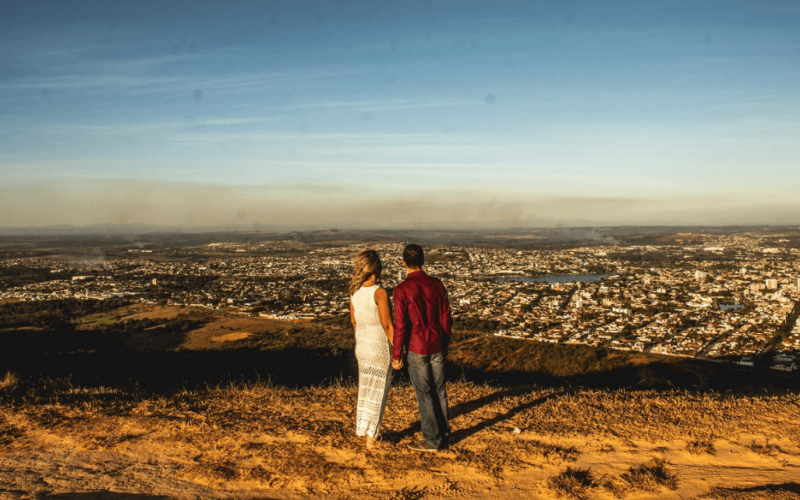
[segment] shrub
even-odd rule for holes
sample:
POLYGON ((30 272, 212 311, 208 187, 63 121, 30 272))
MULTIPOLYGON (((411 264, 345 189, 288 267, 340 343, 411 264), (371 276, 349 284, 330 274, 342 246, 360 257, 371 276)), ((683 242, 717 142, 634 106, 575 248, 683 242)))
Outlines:
POLYGON ((2 379, 0 379, 0 389, 7 389, 9 390, 14 388, 18 384, 19 380, 18 376, 14 373, 10 371, 7 371, 2 379))
POLYGON ((631 490, 649 492, 656 491, 661 487, 666 487, 673 490, 677 488, 677 476, 671 473, 668 469, 666 460, 663 458, 654 458, 649 461, 630 468, 629 471, 621 475, 621 479, 627 483, 631 490))
POLYGON ((768 439, 767 439, 764 445, 760 445, 753 441, 751 443, 748 447, 751 451, 761 455, 768 456, 776 456, 781 450, 779 446, 773 443, 770 443, 768 439))
POLYGON ((713 455, 715 454, 715 450, 712 442, 708 440, 694 440, 687 443, 686 449, 691 453, 697 455, 708 454, 713 455))
POLYGON ((560 496, 570 498, 581 500, 587 498, 590 488, 595 488, 598 484, 593 477, 590 469, 573 469, 567 466, 566 470, 557 475, 552 477, 547 480, 547 486, 560 496))

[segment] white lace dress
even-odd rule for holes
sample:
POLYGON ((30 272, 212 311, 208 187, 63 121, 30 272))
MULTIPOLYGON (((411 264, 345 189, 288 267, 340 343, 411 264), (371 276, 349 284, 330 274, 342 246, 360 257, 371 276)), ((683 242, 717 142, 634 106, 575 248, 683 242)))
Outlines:
POLYGON ((381 323, 377 305, 374 299, 375 292, 379 286, 360 287, 351 297, 356 323, 356 345, 355 352, 359 369, 359 385, 356 424, 356 435, 361 436, 378 437, 392 377, 391 356, 391 345, 388 341, 381 323))

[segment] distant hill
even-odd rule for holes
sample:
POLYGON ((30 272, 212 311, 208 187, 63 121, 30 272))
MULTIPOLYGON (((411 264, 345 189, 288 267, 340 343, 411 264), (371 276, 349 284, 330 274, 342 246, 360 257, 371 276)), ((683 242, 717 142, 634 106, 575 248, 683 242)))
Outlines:
MULTIPOLYGON (((233 380, 255 381, 264 376, 286 385, 306 385, 357 377, 353 334, 347 318, 297 322, 228 315, 200 308, 125 303, 123 299, 92 301, 72 299, 60 301, 15 302, 0 304, 0 371, 6 368, 26 377, 44 376, 54 378, 69 376, 81 384, 108 385, 133 382, 150 391, 173 390, 180 387, 197 387, 233 380)), ((554 387, 639 388, 748 391, 800 389, 800 378, 796 374, 689 359, 598 349, 581 345, 554 344, 494 337, 483 332, 462 330, 456 322, 449 352, 450 377, 463 377, 476 383, 531 384, 554 387)))

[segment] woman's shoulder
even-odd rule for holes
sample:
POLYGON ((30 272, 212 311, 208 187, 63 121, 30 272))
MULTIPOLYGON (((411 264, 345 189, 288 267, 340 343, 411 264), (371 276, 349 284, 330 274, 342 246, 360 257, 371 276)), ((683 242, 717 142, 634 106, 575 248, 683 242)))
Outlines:
POLYGON ((380 286, 376 286, 374 293, 375 300, 379 299, 384 298, 388 299, 389 295, 388 296, 388 291, 384 288, 380 286))
POLYGON ((365 293, 370 294, 374 293, 377 289, 382 288, 378 285, 374 285, 370 286, 362 286, 360 287, 355 291, 351 297, 354 296, 358 294, 363 294, 365 293))

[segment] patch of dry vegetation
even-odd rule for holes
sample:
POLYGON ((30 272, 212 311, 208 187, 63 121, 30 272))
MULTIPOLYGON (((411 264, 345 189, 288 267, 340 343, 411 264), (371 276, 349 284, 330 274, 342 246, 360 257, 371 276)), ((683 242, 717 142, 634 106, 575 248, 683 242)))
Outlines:
POLYGON ((653 492, 665 487, 673 490, 677 488, 677 476, 670 471, 667 463, 664 458, 654 458, 649 461, 632 467, 625 473, 619 477, 626 483, 629 490, 640 492, 653 492))
POLYGON ((18 376, 14 373, 10 371, 6 371, 6 372, 2 379, 0 379, 0 390, 9 390, 14 388, 18 384, 19 380, 18 376))
MULTIPOLYGON (((319 387, 289 388, 265 382, 246 385, 231 385, 153 396, 112 388, 74 387, 62 380, 0 392, 0 453, 49 446, 56 438, 77 450, 104 451, 176 463, 177 475, 189 483, 233 491, 283 488, 333 498, 363 494, 415 498, 442 495, 461 486, 435 478, 444 471, 461 471, 462 482, 492 481, 514 470, 570 465, 564 472, 546 481, 546 487, 567 497, 582 498, 598 488, 622 497, 629 494, 676 487, 677 480, 664 459, 653 459, 612 477, 594 477, 590 470, 574 467, 581 450, 569 444, 569 437, 608 436, 623 442, 633 439, 702 441, 718 437, 774 428, 774 432, 796 440, 800 433, 800 395, 744 396, 680 392, 565 390, 530 387, 503 388, 460 381, 449 384, 454 443, 444 452, 422 455, 405 448, 419 430, 418 414, 412 388, 403 383, 391 389, 384 422, 384 440, 388 447, 369 453, 354 433, 356 386, 348 382, 319 387), (441 490, 430 489, 435 482, 441 490)), ((610 444, 601 452, 615 452, 610 444)))
POLYGON ((704 455, 702 454, 715 455, 715 449, 712 442, 709 440, 700 439, 696 439, 688 442, 686 448, 689 452, 695 455, 704 455))
POLYGON ((590 469, 574 469, 567 467, 565 471, 548 479, 546 483, 549 488, 559 496, 574 499, 582 500, 588 498, 591 489, 598 487, 600 485, 593 476, 590 469))
POLYGON ((616 477, 609 477, 604 475, 598 479, 589 468, 575 468, 568 467, 563 472, 548 479, 545 485, 559 496, 581 500, 590 497, 592 492, 603 489, 620 498, 632 493, 655 492, 663 488, 676 489, 678 484, 677 476, 670 471, 667 462, 662 458, 654 458, 646 462, 630 467, 628 471, 616 477))
POLYGON ((546 434, 556 432, 567 435, 603 435, 623 439, 645 439, 652 442, 671 441, 680 435, 692 440, 710 441, 747 433, 772 435, 775 439, 786 437, 800 442, 800 394, 788 391, 777 394, 750 396, 706 392, 700 393, 681 390, 660 391, 598 390, 580 390, 568 392, 518 416, 515 421, 520 429, 546 434))
MULTIPOLYGON (((392 479, 412 470, 422 476, 453 466, 469 469, 488 478, 523 467, 574 460, 578 454, 576 449, 517 435, 500 419, 490 428, 481 427, 487 416, 505 415, 532 394, 528 391, 516 396, 501 397, 499 389, 462 382, 450 385, 449 395, 462 426, 460 430, 469 433, 483 431, 478 439, 466 439, 437 454, 417 454, 404 446, 413 439, 418 425, 418 414, 412 388, 403 384, 392 389, 384 423, 384 439, 389 445, 386 450, 368 453, 353 431, 357 388, 352 384, 293 389, 267 383, 219 387, 198 391, 185 391, 169 396, 146 397, 112 388, 78 388, 65 383, 50 383, 16 399, 8 398, 0 403, 0 437, 9 448, 25 445, 45 434, 56 434, 84 450, 146 453, 180 462, 179 476, 193 483, 228 489, 287 488, 317 494, 363 488, 373 483, 391 483, 392 479), (477 400, 486 403, 475 409, 468 404, 477 400), (13 425, 3 417, 13 415, 17 423, 13 425)), ((552 390, 535 393, 537 401, 552 390)))
POLYGON ((761 455, 768 456, 777 456, 781 450, 779 446, 771 442, 767 438, 764 444, 758 444, 754 439, 748 447, 750 451, 761 455))

